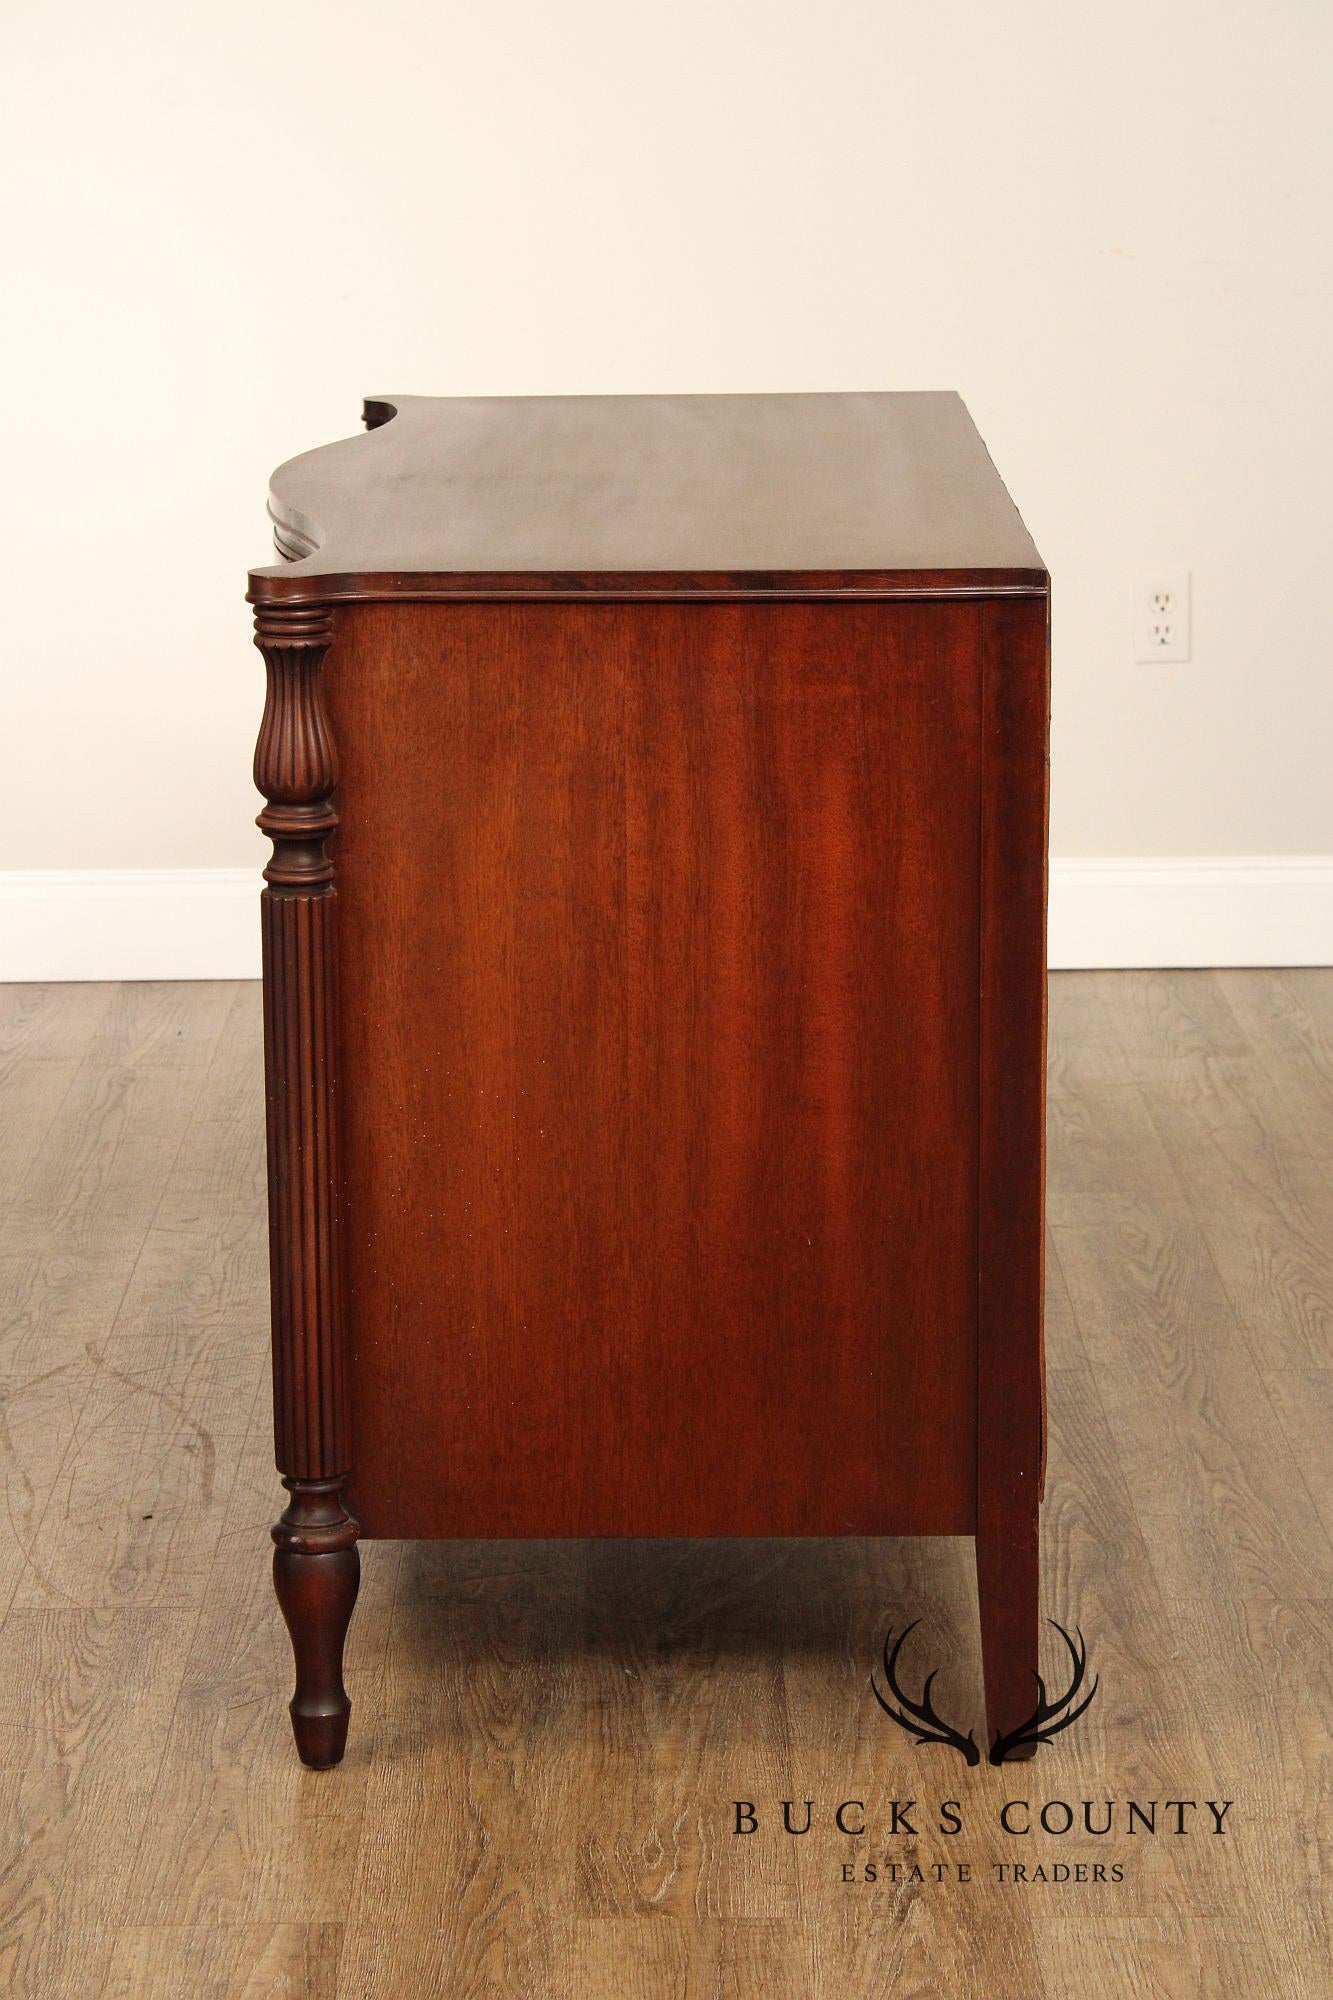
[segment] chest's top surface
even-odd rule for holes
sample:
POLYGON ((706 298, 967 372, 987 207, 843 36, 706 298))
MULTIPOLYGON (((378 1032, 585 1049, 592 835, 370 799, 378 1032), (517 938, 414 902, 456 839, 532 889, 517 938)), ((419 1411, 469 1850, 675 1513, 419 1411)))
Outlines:
POLYGON ((952 392, 475 398, 386 397, 366 403, 367 433, 294 458, 274 473, 269 504, 283 566, 251 573, 256 597, 438 595, 477 590, 675 591, 923 587, 932 590, 1044 592, 1045 568, 961 399, 952 392))

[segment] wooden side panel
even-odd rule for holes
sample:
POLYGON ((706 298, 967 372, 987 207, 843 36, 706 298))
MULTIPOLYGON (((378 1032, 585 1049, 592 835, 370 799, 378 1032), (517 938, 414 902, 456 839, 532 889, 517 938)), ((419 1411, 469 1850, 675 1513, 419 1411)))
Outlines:
POLYGON ((935 604, 347 606, 326 685, 341 761, 337 855, 343 976, 341 1101, 354 1512, 370 1535, 964 1533, 975 1524, 981 605, 935 604))

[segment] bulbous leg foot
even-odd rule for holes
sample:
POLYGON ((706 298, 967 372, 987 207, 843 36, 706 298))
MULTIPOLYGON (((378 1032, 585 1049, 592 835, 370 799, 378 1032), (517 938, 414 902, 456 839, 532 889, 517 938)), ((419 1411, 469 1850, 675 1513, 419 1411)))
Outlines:
POLYGON ((343 1505, 341 1479, 307 1481, 283 1480, 292 1498, 273 1531, 275 1592, 291 1637, 296 1667, 296 1690, 289 1707, 300 1761, 315 1769, 330 1768, 343 1758, 351 1709, 342 1676, 343 1647, 359 1585, 358 1527, 343 1505))

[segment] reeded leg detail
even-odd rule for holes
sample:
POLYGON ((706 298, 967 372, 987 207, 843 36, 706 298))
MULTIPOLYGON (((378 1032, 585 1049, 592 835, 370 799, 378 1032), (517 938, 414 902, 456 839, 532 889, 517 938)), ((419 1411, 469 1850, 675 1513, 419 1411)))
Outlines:
POLYGON ((359 1586, 358 1526, 343 1506, 342 1479, 303 1481, 288 1478, 283 1481, 291 1496, 287 1509, 273 1529, 275 1591, 291 1636, 296 1666, 296 1687, 290 1709, 298 1754, 305 1765, 321 1770, 336 1765, 344 1754, 351 1706, 343 1682, 343 1647, 359 1586))
POLYGON ((342 1502, 350 1463, 339 1234, 340 1190, 336 1094, 338 905, 329 842, 337 827, 335 754, 321 696, 321 673, 332 630, 328 608, 280 598, 256 606, 256 639, 267 667, 267 697, 255 758, 255 784, 268 801, 258 823, 274 842, 262 905, 275 1457, 291 1500, 273 1531, 275 1588, 293 1643, 298 1684, 290 1706, 298 1751, 306 1765, 327 1769, 344 1755, 350 1708, 342 1678, 342 1652, 359 1582, 358 1528, 342 1502))
MULTIPOLYGON (((1036 1515, 1030 1522, 1011 1534, 978 1533, 976 1545, 980 1623, 987 1719, 987 1749, 998 1733, 1008 1733, 1030 1715, 1037 1697, 1038 1635, 1038 1542, 1036 1515)), ((1028 1744, 1010 1753, 1013 1759, 1031 1756, 1035 1746, 1028 1744)))

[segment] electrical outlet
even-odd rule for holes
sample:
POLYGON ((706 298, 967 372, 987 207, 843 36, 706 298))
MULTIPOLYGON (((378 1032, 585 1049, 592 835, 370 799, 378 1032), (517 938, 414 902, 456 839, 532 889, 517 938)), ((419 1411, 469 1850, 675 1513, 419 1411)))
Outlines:
POLYGON ((1191 611, 1190 572, 1182 571, 1158 571, 1137 585, 1134 606, 1134 636, 1135 658, 1139 661, 1187 662, 1191 656, 1191 611))

